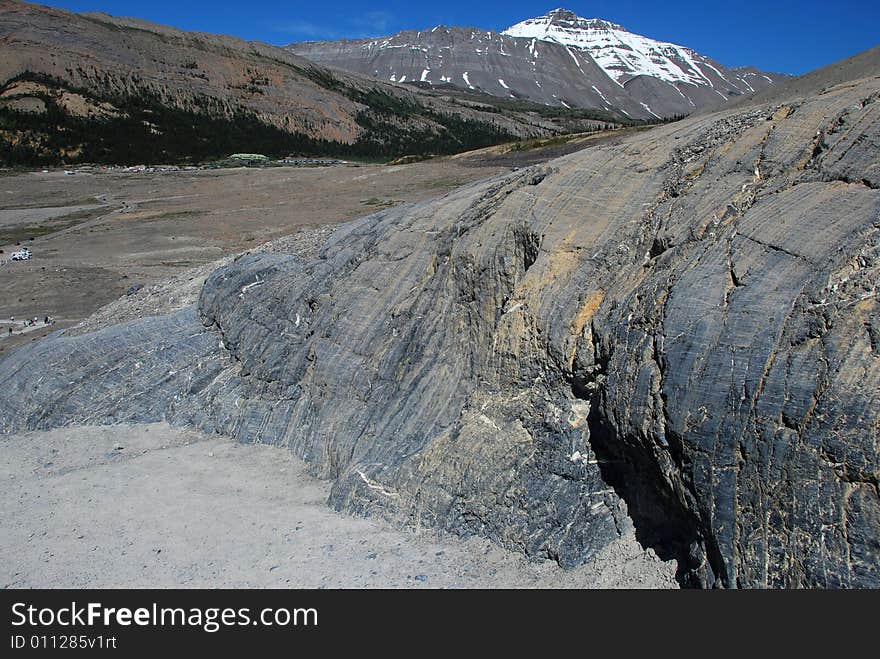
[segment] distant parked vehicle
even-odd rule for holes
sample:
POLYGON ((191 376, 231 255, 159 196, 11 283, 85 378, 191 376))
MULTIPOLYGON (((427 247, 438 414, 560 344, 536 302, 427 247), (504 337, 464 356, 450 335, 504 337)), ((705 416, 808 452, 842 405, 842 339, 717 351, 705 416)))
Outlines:
POLYGON ((16 261, 22 261, 31 259, 32 254, 29 248, 26 247, 21 250, 12 253, 11 260, 16 261))

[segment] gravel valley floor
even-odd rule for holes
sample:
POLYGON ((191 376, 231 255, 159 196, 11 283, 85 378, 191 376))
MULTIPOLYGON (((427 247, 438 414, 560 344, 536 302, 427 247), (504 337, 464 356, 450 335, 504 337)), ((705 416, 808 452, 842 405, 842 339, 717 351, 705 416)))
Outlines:
POLYGON ((259 445, 245 445, 164 424, 65 428, 0 438, 0 553, 0 588, 44 587, 98 588, 105 587, 459 588, 675 588, 674 565, 641 548, 633 536, 623 537, 577 570, 564 571, 551 561, 534 562, 479 538, 461 539, 429 530, 399 530, 379 521, 338 514, 325 505, 330 485, 309 475, 305 464, 287 450, 259 445))

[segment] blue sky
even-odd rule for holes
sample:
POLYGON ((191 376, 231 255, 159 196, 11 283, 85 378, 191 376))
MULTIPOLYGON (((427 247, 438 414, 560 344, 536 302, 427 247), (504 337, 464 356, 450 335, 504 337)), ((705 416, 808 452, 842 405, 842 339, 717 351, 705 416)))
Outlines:
POLYGON ((386 35, 404 29, 428 28, 438 24, 474 26, 498 31, 523 19, 540 15, 561 5, 587 18, 599 17, 619 23, 633 32, 688 46, 727 65, 754 65, 765 70, 799 74, 880 44, 880 0, 790 1, 765 2, 660 0, 647 1, 507 0, 501 2, 449 0, 427 3, 415 0, 329 1, 310 0, 229 2, 222 0, 152 0, 146 3, 121 0, 52 0, 46 4, 75 11, 103 11, 114 15, 133 16, 185 29, 221 33, 282 45, 293 41, 386 35))

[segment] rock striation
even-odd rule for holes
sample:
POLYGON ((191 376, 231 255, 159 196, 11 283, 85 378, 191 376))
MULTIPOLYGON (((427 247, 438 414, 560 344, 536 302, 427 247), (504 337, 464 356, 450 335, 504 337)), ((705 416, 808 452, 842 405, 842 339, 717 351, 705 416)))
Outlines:
POLYGON ((330 503, 341 510, 489 537, 499 543, 573 567, 634 527, 641 542, 678 561, 680 582, 701 587, 877 587, 880 583, 880 302, 880 70, 875 56, 873 75, 813 92, 695 117, 593 146, 564 158, 467 186, 439 200, 388 209, 339 228, 313 256, 248 253, 209 276, 197 306, 76 336, 56 334, 0 361, 0 426, 4 432, 79 424, 168 421, 291 449, 333 484, 330 503))

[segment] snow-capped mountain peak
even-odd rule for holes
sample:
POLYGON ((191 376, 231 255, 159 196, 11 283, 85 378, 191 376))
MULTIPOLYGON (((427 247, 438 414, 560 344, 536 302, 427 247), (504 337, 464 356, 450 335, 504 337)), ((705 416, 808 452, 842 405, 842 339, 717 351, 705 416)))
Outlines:
MULTIPOLYGON (((574 12, 563 8, 557 8, 540 17, 532 18, 522 21, 504 32, 507 33, 518 28, 526 26, 530 28, 544 29, 547 34, 551 34, 556 31, 583 29, 612 29, 625 31, 625 28, 617 24, 597 18, 588 19, 581 17, 574 12)), ((535 37, 535 33, 523 36, 535 37)))
POLYGON ((505 35, 535 39, 557 43, 570 48, 576 48, 589 53, 608 75, 621 84, 636 76, 645 75, 673 83, 680 82, 696 85, 713 86, 707 71, 701 70, 704 66, 718 73, 718 69, 710 64, 692 50, 675 44, 658 41, 632 33, 620 25, 596 18, 587 19, 561 7, 542 16, 525 20, 503 31, 505 35))
POLYGON ((589 108, 618 114, 621 118, 649 120, 686 114, 771 85, 778 79, 755 69, 734 69, 723 65, 688 48, 643 37, 626 30, 623 26, 599 18, 587 19, 565 9, 557 9, 541 17, 525 20, 500 33, 471 27, 439 26, 425 30, 406 30, 393 35, 368 39, 292 44, 290 50, 314 61, 395 83, 427 85, 495 95, 507 99, 524 99, 555 106, 589 108))

